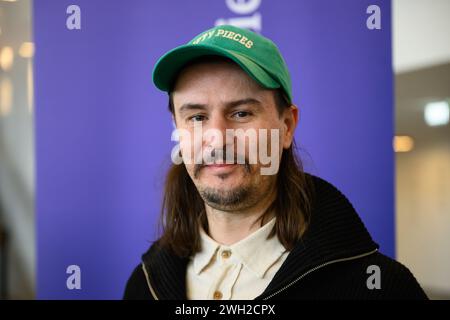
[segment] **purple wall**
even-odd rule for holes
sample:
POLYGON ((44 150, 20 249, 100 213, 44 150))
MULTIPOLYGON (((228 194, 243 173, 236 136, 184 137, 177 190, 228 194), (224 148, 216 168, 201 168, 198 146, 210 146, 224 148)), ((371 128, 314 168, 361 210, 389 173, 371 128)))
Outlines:
POLYGON ((151 70, 158 57, 169 49, 187 41, 222 18, 235 18, 260 13, 262 33, 275 41, 284 55, 292 74, 294 98, 301 110, 301 120, 296 142, 309 154, 303 153, 307 170, 332 182, 349 197, 383 251, 389 255, 394 256, 393 173, 393 113, 391 51, 390 6, 389 0, 367 1, 362 0, 330 1, 307 0, 277 1, 263 0, 255 12, 243 15, 232 12, 224 0, 170 1, 34 0, 36 122, 37 190, 38 299, 113 299, 121 297, 127 277, 155 236, 165 169, 170 165, 171 135, 172 127, 167 109, 167 97, 152 86, 151 70), (372 4, 380 5, 382 14, 382 30, 366 29, 366 8, 372 4), (81 7, 81 30, 67 30, 66 25, 66 9, 71 3, 81 7), (68 290, 66 286, 66 267, 73 264, 81 267, 81 290, 68 290))

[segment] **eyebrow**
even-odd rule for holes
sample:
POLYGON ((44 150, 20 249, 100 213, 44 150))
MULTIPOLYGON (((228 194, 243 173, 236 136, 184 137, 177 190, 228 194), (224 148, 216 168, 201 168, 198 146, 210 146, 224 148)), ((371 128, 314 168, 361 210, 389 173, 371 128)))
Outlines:
MULTIPOLYGON (((233 101, 227 102, 225 105, 225 109, 229 109, 234 108, 241 105, 246 105, 250 104, 255 105, 261 107, 262 103, 258 100, 253 98, 244 98, 246 99, 241 99, 233 101)), ((207 109, 207 105, 205 104, 191 103, 185 103, 180 107, 179 111, 180 115, 181 115, 189 110, 205 110, 207 109)))

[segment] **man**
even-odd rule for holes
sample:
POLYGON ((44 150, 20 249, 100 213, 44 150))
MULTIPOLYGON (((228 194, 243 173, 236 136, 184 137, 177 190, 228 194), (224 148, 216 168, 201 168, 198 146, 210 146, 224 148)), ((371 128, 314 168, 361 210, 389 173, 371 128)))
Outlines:
POLYGON ((160 89, 169 93, 169 109, 179 134, 180 143, 166 181, 162 211, 163 234, 142 257, 142 263, 135 268, 126 286, 124 299, 425 299, 426 295, 407 268, 377 251, 378 245, 373 241, 351 204, 334 186, 319 178, 304 173, 300 160, 296 157, 293 137, 299 119, 298 108, 292 103, 291 82, 286 65, 276 46, 270 40, 250 31, 231 26, 219 26, 201 33, 187 44, 170 51, 157 62, 153 74, 154 83, 160 89))

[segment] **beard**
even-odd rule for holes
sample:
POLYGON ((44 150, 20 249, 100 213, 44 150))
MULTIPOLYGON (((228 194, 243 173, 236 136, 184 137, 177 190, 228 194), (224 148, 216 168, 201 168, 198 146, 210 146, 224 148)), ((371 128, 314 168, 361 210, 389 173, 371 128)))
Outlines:
MULTIPOLYGON (((274 190, 276 180, 271 176, 263 176, 263 179, 255 179, 250 178, 250 181, 228 189, 224 189, 220 187, 202 186, 194 182, 200 195, 206 204, 215 209, 223 211, 230 212, 245 210, 254 206, 259 202, 260 202, 274 190)), ((251 177, 256 170, 249 165, 244 165, 244 177, 251 177)), ((216 176, 222 179, 226 179, 226 173, 223 178, 221 175, 216 176)))
MULTIPOLYGON (((242 185, 229 190, 225 190, 209 187, 199 188, 198 190, 205 202, 213 208, 225 211, 230 211, 246 207, 246 204, 252 200, 255 191, 253 186, 249 185, 244 186, 242 185)), ((243 165, 244 171, 244 176, 248 176, 251 174, 252 170, 250 165, 246 163, 243 165)), ((203 166, 199 166, 194 169, 194 177, 197 178, 200 170, 203 166)), ((224 174, 222 175, 218 175, 218 178, 225 180, 229 174, 224 174)))
POLYGON ((202 197, 207 204, 213 208, 225 211, 229 211, 233 210, 240 209, 251 201, 251 197, 250 197, 253 193, 250 187, 244 187, 240 186, 235 188, 231 190, 223 191, 208 187, 203 189, 199 191, 202 197))
MULTIPOLYGON (((255 205, 260 197, 260 189, 261 185, 257 185, 254 181, 249 184, 243 184, 228 190, 224 190, 220 188, 215 188, 208 186, 199 186, 199 179, 200 173, 205 166, 203 162, 202 164, 195 164, 193 170, 191 177, 195 184, 199 193, 205 202, 212 208, 223 211, 236 211, 246 209, 255 205)), ((248 158, 242 155, 236 155, 233 163, 238 164, 243 168, 244 179, 256 174, 256 167, 250 164, 248 158)), ((226 159, 222 156, 226 154, 225 150, 219 150, 220 152, 213 151, 209 156, 208 161, 220 159, 224 164, 226 159)), ((218 178, 224 181, 226 180, 229 174, 227 173, 217 175, 218 178)))

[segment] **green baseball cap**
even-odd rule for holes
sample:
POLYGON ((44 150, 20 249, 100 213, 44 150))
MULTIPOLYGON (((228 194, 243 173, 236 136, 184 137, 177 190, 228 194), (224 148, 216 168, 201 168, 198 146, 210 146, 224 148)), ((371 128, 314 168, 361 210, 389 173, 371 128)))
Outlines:
POLYGON ((202 56, 213 55, 222 56, 230 59, 236 63, 251 77, 264 88, 273 89, 282 88, 290 103, 292 100, 292 85, 288 69, 284 60, 276 45, 269 39, 251 31, 233 26, 229 25, 221 25, 203 32, 187 43, 171 50, 162 56, 157 62, 153 71, 153 81, 157 88, 167 92, 172 88, 173 82, 181 68, 190 61, 202 56))

